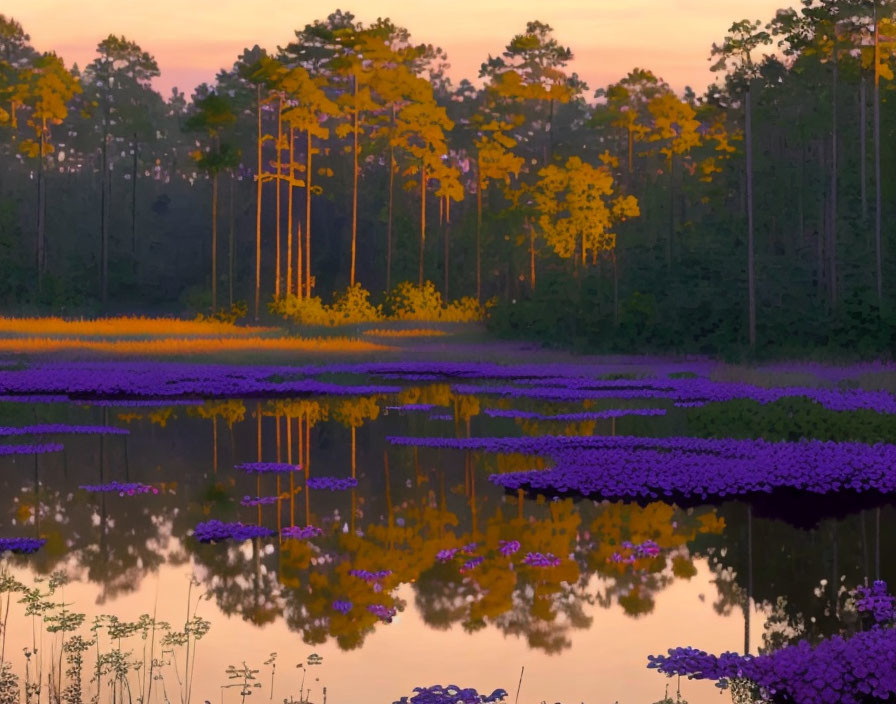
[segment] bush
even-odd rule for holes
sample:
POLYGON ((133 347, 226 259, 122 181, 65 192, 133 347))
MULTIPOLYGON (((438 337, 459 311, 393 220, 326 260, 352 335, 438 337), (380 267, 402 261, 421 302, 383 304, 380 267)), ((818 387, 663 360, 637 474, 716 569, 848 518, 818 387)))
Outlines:
POLYGON ((484 320, 484 309, 475 298, 465 297, 447 304, 443 302, 441 295, 431 281, 426 281, 422 287, 408 282, 400 282, 387 297, 386 306, 390 319, 403 320, 461 322, 472 322, 484 320))
POLYGON ((380 321, 383 317, 381 309, 369 302, 369 293, 356 283, 337 296, 331 305, 324 305, 320 297, 299 298, 291 294, 281 299, 272 301, 269 305, 269 310, 298 324, 318 326, 332 326, 380 321))

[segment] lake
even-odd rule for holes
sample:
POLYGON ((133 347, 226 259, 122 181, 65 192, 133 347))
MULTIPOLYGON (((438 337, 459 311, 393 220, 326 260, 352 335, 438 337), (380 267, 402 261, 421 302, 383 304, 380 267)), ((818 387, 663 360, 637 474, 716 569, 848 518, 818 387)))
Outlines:
MULTIPOLYGON (((502 687, 522 703, 651 704, 678 691, 691 704, 720 701, 714 683, 665 677, 647 668, 647 656, 688 644, 712 653, 775 650, 803 637, 813 642, 855 626, 849 591, 876 578, 893 582, 894 514, 887 477, 896 430, 891 369, 868 364, 843 370, 802 364, 747 371, 705 361, 617 360, 576 364, 404 362, 253 368, 152 363, 46 362, 0 370, 2 443, 22 447, 0 458, 1 537, 46 539, 37 552, 7 557, 7 576, 47 593, 54 572, 52 596, 33 595, 31 616, 17 591, 0 593, 0 618, 8 608, 3 650, 22 683, 42 672, 41 700, 51 701, 66 685, 73 634, 100 638, 103 696, 154 701, 236 701, 393 702, 419 686, 454 683, 487 693, 502 687)), ((95 646, 84 651, 83 698, 96 691, 95 646)))

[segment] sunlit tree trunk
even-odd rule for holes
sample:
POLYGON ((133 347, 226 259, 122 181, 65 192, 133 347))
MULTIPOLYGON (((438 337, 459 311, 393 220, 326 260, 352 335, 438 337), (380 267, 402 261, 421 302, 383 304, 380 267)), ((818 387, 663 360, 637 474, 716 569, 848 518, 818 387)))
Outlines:
POLYGON ((480 157, 477 153, 477 213, 476 236, 476 293, 477 301, 481 302, 482 298, 481 287, 481 242, 482 220, 482 192, 484 184, 481 175, 481 164, 480 157))
MULTIPOLYGON (((394 145, 390 143, 390 148, 389 161, 390 165, 389 178, 388 210, 386 248, 386 289, 391 290, 392 248, 393 209, 394 201, 394 175, 396 166, 394 152, 394 145)), ((395 104, 393 103, 391 107, 391 111, 392 129, 394 130, 395 120, 395 104)))
POLYGON ((276 264, 275 269, 275 298, 280 299, 281 279, 281 192, 282 170, 282 96, 278 97, 277 122, 276 166, 275 234, 276 239, 275 252, 276 264))
POLYGON ((293 207, 294 187, 293 183, 295 174, 294 139, 294 129, 290 125, 288 142, 289 156, 288 165, 289 175, 287 181, 287 241, 286 264, 285 296, 290 296, 292 288, 292 271, 293 253, 292 249, 293 237, 293 207))
POLYGON ((212 312, 217 311, 217 221, 218 199, 218 172, 216 169, 212 178, 212 257, 212 312))
POLYGON ((424 279, 424 260, 425 238, 426 216, 426 166, 425 163, 421 165, 421 212, 420 235, 419 267, 418 284, 422 288, 424 279))
POLYGON ((312 139, 310 131, 307 132, 306 155, 306 172, 305 170, 306 192, 305 227, 305 251, 304 256, 306 297, 311 297, 311 275, 310 271, 311 257, 311 207, 312 153, 312 139))
POLYGON ((228 304, 232 308, 234 303, 233 296, 234 262, 235 219, 235 182, 236 178, 234 173, 231 169, 230 175, 229 188, 229 222, 228 245, 228 304))
POLYGON ((352 206, 352 227, 351 250, 350 281, 350 285, 353 286, 355 282, 356 272, 356 252, 357 230, 358 198, 358 140, 359 118, 358 89, 358 78, 355 74, 353 82, 353 163, 352 177, 353 181, 352 206))
POLYGON ((254 317, 257 322, 259 318, 261 254, 261 225, 262 203, 262 132, 261 109, 261 89, 260 85, 256 87, 257 128, 257 163, 256 186, 256 231, 255 254, 255 298, 254 317))

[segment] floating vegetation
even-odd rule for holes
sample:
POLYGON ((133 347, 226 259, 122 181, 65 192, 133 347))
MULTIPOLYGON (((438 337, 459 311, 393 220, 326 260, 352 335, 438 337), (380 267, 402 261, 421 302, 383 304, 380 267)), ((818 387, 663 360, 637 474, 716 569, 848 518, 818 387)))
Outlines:
POLYGON ((31 554, 37 551, 47 542, 46 539, 24 538, 0 538, 0 554, 7 552, 18 554, 31 554))
POLYGON ((69 425, 65 424, 40 424, 20 427, 0 427, 0 436, 35 435, 58 434, 79 434, 102 435, 127 435, 130 431, 126 429, 108 426, 69 425))
POLYGON ((336 491, 345 490, 357 487, 358 485, 357 479, 349 477, 345 478, 331 477, 322 476, 324 477, 309 477, 306 481, 307 488, 314 489, 336 491))
POLYGON ((296 539, 305 540, 323 535, 323 530, 318 527, 309 525, 307 526, 291 526, 283 528, 280 532, 281 537, 285 539, 296 539))
POLYGON ((235 468, 249 473, 261 474, 274 473, 283 473, 296 472, 302 469, 301 465, 296 464, 272 462, 249 462, 235 465, 235 468))
POLYGON ((444 687, 440 685, 435 685, 428 687, 414 687, 415 694, 409 698, 403 697, 392 704, 491 704, 497 702, 503 702, 508 695, 504 689, 496 689, 489 695, 479 694, 475 689, 469 688, 463 689, 455 685, 448 685, 444 687))
POLYGON ((7 455, 17 455, 40 454, 62 451, 63 445, 56 443, 46 443, 42 444, 14 445, 0 445, 0 456, 7 455))
POLYGON ((528 552, 522 560, 523 564, 534 567, 554 567, 559 566, 562 562, 560 558, 551 553, 528 552))
POLYGON ((274 535, 274 531, 264 527, 236 522, 232 523, 227 523, 216 520, 200 523, 194 528, 193 535, 199 542, 219 542, 227 540, 232 540, 240 542, 259 537, 266 537, 274 535))
POLYGON ((114 481, 108 483, 93 485, 81 485, 79 488, 91 493, 117 493, 121 496, 131 496, 145 494, 159 494, 159 489, 150 485, 135 482, 125 483, 114 481))
POLYGON ((281 498, 280 496, 251 497, 247 495, 242 498, 239 505, 246 507, 251 507, 276 504, 281 498))

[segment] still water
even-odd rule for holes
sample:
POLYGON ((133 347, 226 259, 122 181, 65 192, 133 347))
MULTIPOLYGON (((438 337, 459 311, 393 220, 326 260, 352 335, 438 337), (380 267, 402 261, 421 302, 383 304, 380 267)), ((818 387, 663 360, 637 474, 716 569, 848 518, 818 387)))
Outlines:
MULTIPOLYGON (((445 384, 419 383, 392 395, 210 400, 187 405, 101 406, 78 403, 0 403, 2 426, 53 423, 115 426, 130 434, 46 436, 65 445, 61 452, 0 458, 1 536, 47 538, 39 553, 7 559, 8 573, 28 587, 62 571, 69 579, 43 600, 58 605, 28 616, 18 594, 0 596, 0 612, 9 607, 3 654, 22 679, 39 669, 46 680, 32 701, 50 701, 65 684, 62 638, 99 636, 106 659, 102 695, 127 700, 201 702, 393 702, 419 686, 454 683, 486 692, 501 687, 521 703, 651 704, 677 691, 691 704, 728 701, 711 683, 670 680, 646 668, 647 656, 686 644, 712 652, 779 647, 800 636, 816 640, 839 629, 846 592, 871 577, 894 580, 893 565, 880 557, 893 547, 894 512, 886 502, 806 515, 737 502, 679 507, 658 501, 635 503, 546 498, 507 492, 487 481, 491 473, 544 467, 541 457, 392 445, 392 436, 685 435, 699 426, 693 411, 660 399, 647 404, 667 414, 567 421, 489 415, 486 408, 516 408, 545 415, 645 407, 644 401, 604 399, 592 402, 503 401, 486 395, 458 394, 445 384), (199 543, 191 535, 197 524, 213 519, 263 525, 277 531, 289 526, 315 526, 323 534, 307 539, 259 538, 242 542, 199 543), (147 483, 158 494, 89 493, 79 487, 112 481, 147 483), (234 468, 247 461, 301 464, 300 472, 253 475, 234 468), (357 488, 331 491, 306 487, 307 477, 356 477, 357 488), (86 614, 80 631, 59 632, 61 611, 86 614), (166 622, 175 633, 191 619, 194 637, 162 639, 166 622), (557 557, 557 565, 525 564, 529 552, 557 557), (114 631, 114 624, 137 623, 144 613, 143 627, 114 631), (115 684, 114 657, 127 674, 115 684)), ((84 654, 84 701, 95 693, 93 648, 84 654)), ((702 414, 698 431, 707 434, 707 415, 702 414)))

